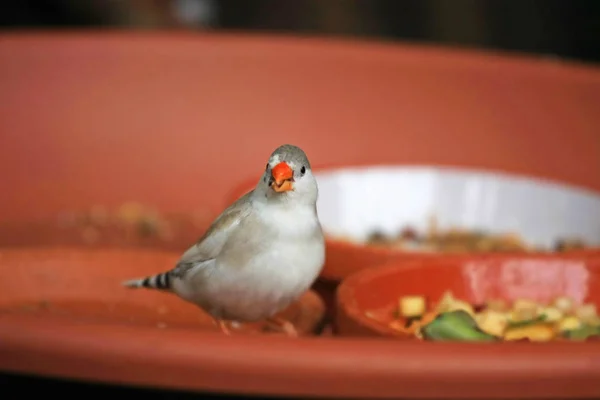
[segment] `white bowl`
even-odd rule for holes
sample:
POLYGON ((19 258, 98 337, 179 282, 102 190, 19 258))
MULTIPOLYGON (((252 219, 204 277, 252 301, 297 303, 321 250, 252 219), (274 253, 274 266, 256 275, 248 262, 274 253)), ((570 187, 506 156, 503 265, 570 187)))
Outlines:
POLYGON ((374 231, 396 236, 407 225, 419 232, 425 232, 432 216, 436 218, 439 229, 457 228, 481 230, 493 233, 517 232, 526 242, 539 248, 551 249, 559 238, 574 238, 582 240, 589 246, 600 246, 600 193, 550 181, 500 173, 454 168, 418 166, 383 166, 379 167, 348 168, 316 172, 320 192, 317 207, 324 231, 331 237, 340 237, 361 243, 374 231))

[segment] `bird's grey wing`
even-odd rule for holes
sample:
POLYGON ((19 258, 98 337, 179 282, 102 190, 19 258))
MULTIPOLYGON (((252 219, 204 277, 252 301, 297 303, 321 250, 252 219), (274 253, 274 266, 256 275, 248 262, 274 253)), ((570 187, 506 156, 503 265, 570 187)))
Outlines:
POLYGON ((183 277, 190 269, 214 259, 221 251, 231 233, 250 212, 250 201, 251 191, 240 198, 224 211, 211 225, 201 238, 183 254, 175 268, 171 272, 172 276, 177 277, 183 277))

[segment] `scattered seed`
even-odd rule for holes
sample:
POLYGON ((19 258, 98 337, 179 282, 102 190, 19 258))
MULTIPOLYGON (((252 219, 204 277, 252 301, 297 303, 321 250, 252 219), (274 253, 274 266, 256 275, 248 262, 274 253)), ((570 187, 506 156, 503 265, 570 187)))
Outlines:
POLYGON ((165 315, 163 314, 167 314, 168 310, 168 308, 166 306, 162 305, 163 306, 159 306, 157 309, 158 314, 165 315))
POLYGON ((89 244, 93 244, 97 242, 99 240, 100 236, 100 232, 95 228, 91 226, 87 226, 89 227, 84 228, 81 234, 83 239, 85 243, 89 244))
POLYGON ((99 205, 94 205, 90 210, 89 215, 89 219, 92 224, 99 226, 106 226, 109 222, 109 212, 105 206, 99 205))

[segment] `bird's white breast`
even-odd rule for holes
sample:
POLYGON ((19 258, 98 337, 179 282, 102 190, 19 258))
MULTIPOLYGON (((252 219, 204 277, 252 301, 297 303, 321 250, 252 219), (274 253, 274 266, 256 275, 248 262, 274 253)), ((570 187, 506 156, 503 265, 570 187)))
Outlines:
POLYGON ((313 235, 316 229, 320 229, 318 220, 314 210, 310 207, 300 207, 290 208, 283 206, 276 206, 272 205, 267 208, 265 207, 258 208, 257 215, 264 224, 271 230, 277 231, 280 236, 290 240, 294 238, 302 239, 313 235))
POLYGON ((289 208, 270 205, 268 210, 259 207, 255 212, 256 222, 264 225, 264 237, 254 237, 258 249, 249 259, 245 260, 245 265, 218 265, 211 277, 211 286, 219 295, 214 310, 217 314, 223 314, 226 318, 241 320, 254 320, 268 317, 279 311, 304 293, 316 279, 324 263, 325 255, 324 241, 315 211, 308 207, 299 207, 289 208))

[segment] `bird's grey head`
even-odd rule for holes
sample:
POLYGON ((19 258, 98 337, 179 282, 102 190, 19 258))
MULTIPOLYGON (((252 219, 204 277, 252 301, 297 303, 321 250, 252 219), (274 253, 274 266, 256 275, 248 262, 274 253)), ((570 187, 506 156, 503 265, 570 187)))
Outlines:
POLYGON ((257 194, 271 202, 300 202, 315 205, 317 200, 318 192, 316 180, 312 173, 311 166, 309 161, 304 151, 298 147, 290 144, 285 144, 274 150, 269 159, 266 165, 265 170, 256 189, 257 194))

